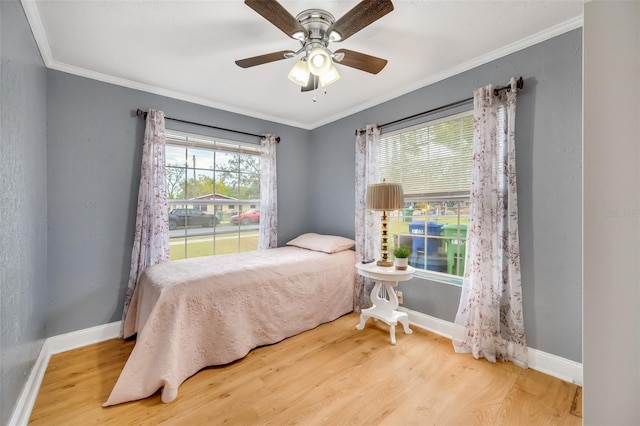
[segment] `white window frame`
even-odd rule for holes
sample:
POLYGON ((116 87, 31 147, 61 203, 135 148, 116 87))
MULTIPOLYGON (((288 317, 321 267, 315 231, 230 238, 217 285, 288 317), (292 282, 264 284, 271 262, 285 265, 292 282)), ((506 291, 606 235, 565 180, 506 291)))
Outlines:
MULTIPOLYGON (((429 280, 457 286, 462 286, 462 276, 460 276, 426 269, 416 268, 413 276, 429 280)), ((422 202, 429 203, 446 201, 469 202, 469 197, 459 196, 446 198, 436 196, 432 197, 405 198, 405 202, 422 202)), ((400 233, 393 229, 388 230, 394 240, 402 241, 402 238, 410 237, 416 238, 408 233, 400 233)), ((424 245, 427 247, 429 239, 444 241, 449 238, 442 235, 438 236, 432 236, 428 235, 424 245)), ((425 223, 425 228, 428 227, 427 223, 431 221, 428 215, 423 219, 425 223)), ((454 239, 467 241, 467 237, 457 237, 454 239)), ((460 215, 458 209, 458 219, 457 224, 460 225, 460 215)), ((412 259, 416 256, 412 249, 412 259)), ((404 221, 404 215, 399 217, 404 221)))
MULTIPOLYGON (((470 199, 470 187, 467 191, 455 191, 415 195, 405 195, 405 204, 424 203, 446 201, 464 202, 468 203, 470 199)), ((391 132, 381 135, 381 139, 399 134, 434 125, 444 122, 458 119, 469 116, 473 117, 473 111, 471 110, 459 113, 450 115, 440 118, 423 122, 419 124, 395 130, 391 132)), ((414 276, 428 280, 458 286, 462 285, 462 276, 455 275, 431 270, 415 268, 414 276)), ((390 225, 389 234, 391 239, 395 242, 401 243, 409 237, 413 238, 409 232, 403 233, 399 232, 400 223, 406 220, 402 211, 396 213, 398 219, 396 230, 390 225)), ((444 240, 449 238, 442 236, 433 236, 425 235, 429 238, 425 242, 425 248, 428 243, 429 239, 444 240)), ((460 214, 460 208, 457 211, 457 224, 459 229, 460 224, 465 222, 460 214)), ((425 223, 425 234, 428 234, 427 229, 427 223, 430 219, 427 213, 422 219, 425 223)), ((383 169, 381 171, 381 177, 385 177, 383 169)), ((412 246, 412 259, 416 255, 413 251, 412 246)), ((458 239, 466 241, 467 237, 458 239)), ((424 268, 427 266, 425 261, 424 268)))
MULTIPOLYGON (((166 142, 166 146, 171 146, 200 149, 218 152, 237 153, 250 155, 254 155, 260 158, 260 145, 185 132, 166 128, 165 132, 166 142)), ((260 206, 261 199, 252 199, 242 200, 238 199, 224 200, 169 199, 166 200, 170 211, 175 208, 190 208, 201 209, 206 206, 221 206, 233 205, 234 208, 244 212, 250 210, 252 206, 260 206)), ((188 236, 188 230, 193 228, 184 227, 184 235, 180 237, 184 239, 184 245, 185 249, 184 258, 191 258, 188 254, 189 239, 195 236, 188 236)), ((239 222, 234 233, 237 237, 237 252, 241 251, 241 239, 243 235, 243 229, 239 222)), ((213 255, 215 255, 216 247, 216 235, 220 235, 216 232, 217 227, 214 227, 212 236, 213 238, 213 255)), ((215 186, 212 191, 215 195, 215 186)), ((199 170, 197 168, 190 170, 199 170)), ((179 237, 171 237, 174 239, 179 237)))

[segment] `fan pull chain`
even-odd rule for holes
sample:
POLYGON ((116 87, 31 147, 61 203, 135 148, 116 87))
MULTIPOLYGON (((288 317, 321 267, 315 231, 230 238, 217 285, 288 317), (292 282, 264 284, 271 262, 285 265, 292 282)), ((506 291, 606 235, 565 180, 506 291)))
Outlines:
MULTIPOLYGON (((317 102, 317 98, 314 92, 314 95, 312 99, 312 100, 314 103, 317 102)), ((323 94, 326 95, 327 93, 327 88, 325 88, 327 87, 323 88, 323 94)), ((317 88, 316 89, 317 91, 317 88)))

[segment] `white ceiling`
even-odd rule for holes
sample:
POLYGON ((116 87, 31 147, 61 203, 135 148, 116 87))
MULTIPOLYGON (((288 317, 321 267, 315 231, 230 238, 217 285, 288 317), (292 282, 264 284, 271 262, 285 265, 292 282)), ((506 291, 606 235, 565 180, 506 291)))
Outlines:
MULTIPOLYGON (((320 91, 301 93, 300 88, 289 81, 286 75, 297 59, 287 59, 247 69, 238 68, 234 60, 282 50, 297 50, 300 45, 239 0, 182 1, 152 0, 121 1, 111 0, 21 0, 47 67, 95 79, 306 129, 312 129, 575 28, 582 26, 582 0, 546 1, 465 1, 393 0, 395 10, 341 43, 329 44, 331 49, 346 48, 386 59, 390 62, 379 74, 373 75, 337 64, 341 79, 329 87, 326 95, 320 91)), ((280 0, 281 4, 294 16, 307 8, 323 8, 339 18, 357 4, 359 0, 280 0)))

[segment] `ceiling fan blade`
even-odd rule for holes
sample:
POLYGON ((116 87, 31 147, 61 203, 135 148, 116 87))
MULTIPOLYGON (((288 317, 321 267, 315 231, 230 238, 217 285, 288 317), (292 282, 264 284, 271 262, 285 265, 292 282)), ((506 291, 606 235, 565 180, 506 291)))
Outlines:
POLYGON ((280 60, 285 59, 285 54, 292 54, 295 52, 288 50, 283 51, 275 52, 257 56, 243 59, 234 61, 237 65, 243 68, 247 68, 263 64, 280 60))
POLYGON ((334 31, 340 34, 340 39, 334 41, 343 41, 357 32, 394 10, 391 0, 363 0, 339 19, 326 30, 329 35, 334 31))
POLYGON ((311 73, 308 84, 305 86, 301 87, 301 92, 305 92, 312 91, 318 88, 318 84, 319 78, 311 73))
POLYGON ((340 49, 335 52, 335 54, 341 53, 345 55, 341 61, 336 63, 354 68, 374 74, 379 73, 386 65, 388 61, 381 58, 350 50, 344 49, 340 49))
POLYGON ((298 22, 296 18, 289 13, 282 5, 275 0, 245 0, 245 4, 251 8, 290 37, 300 39, 300 37, 294 37, 294 34, 301 33, 302 40, 307 35, 304 27, 298 22))

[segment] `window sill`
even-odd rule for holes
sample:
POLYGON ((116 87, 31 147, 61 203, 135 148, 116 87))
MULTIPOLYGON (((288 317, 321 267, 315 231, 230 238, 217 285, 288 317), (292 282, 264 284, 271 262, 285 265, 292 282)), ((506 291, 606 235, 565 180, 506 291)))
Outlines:
POLYGON ((419 278, 424 279, 429 281, 433 281, 458 287, 462 287, 462 277, 447 274, 431 271, 419 269, 416 269, 413 275, 415 278, 419 278))

